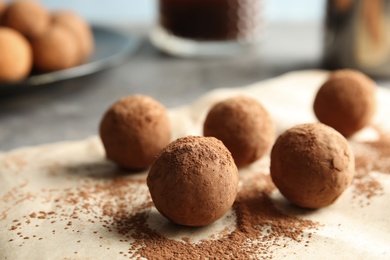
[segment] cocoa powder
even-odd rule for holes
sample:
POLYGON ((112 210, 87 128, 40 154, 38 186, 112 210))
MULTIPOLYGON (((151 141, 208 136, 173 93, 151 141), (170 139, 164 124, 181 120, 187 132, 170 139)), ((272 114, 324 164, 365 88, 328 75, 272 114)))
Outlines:
POLYGON ((362 198, 369 199, 375 196, 383 195, 383 187, 375 178, 371 172, 379 172, 382 174, 390 174, 390 135, 381 131, 380 129, 377 129, 379 136, 378 140, 366 142, 351 142, 351 145, 354 151, 356 172, 353 182, 354 194, 354 198, 359 199, 362 205, 365 204, 370 204, 369 200, 364 202, 362 198))
MULTIPOLYGON (((0 210, 1 221, 8 221, 8 242, 21 247, 38 245, 51 237, 68 235, 75 238, 75 245, 83 245, 83 239, 78 238, 77 234, 88 232, 88 236, 102 241, 95 246, 110 251, 119 258, 127 259, 138 258, 160 259, 179 258, 193 259, 216 258, 241 258, 275 258, 275 253, 293 243, 300 243, 304 246, 309 246, 314 234, 321 224, 288 215, 278 209, 272 196, 275 188, 267 172, 254 167, 248 170, 244 169, 240 172, 240 189, 233 207, 235 227, 228 227, 211 236, 195 242, 188 238, 171 239, 149 225, 148 221, 153 211, 153 205, 145 181, 145 174, 137 175, 126 175, 111 165, 101 161, 86 165, 76 165, 62 164, 57 161, 43 167, 41 171, 51 178, 59 178, 65 176, 70 179, 77 179, 78 185, 63 189, 43 188, 36 193, 26 192, 27 183, 21 183, 0 198, 10 206, 0 210), (40 202, 44 205, 11 220, 8 213, 19 210, 21 203, 26 201, 40 202), (84 226, 93 225, 100 228, 92 230, 79 229, 80 223, 84 226), (111 248, 105 241, 110 238, 110 244, 120 244, 120 250, 111 248), (49 211, 42 207, 48 203, 51 205, 49 211), (107 238, 107 232, 112 234, 107 238)), ((356 174, 352 187, 356 199, 369 203, 374 197, 383 194, 383 188, 372 172, 379 171, 383 174, 390 174, 390 138, 386 135, 381 135, 380 140, 373 142, 351 142, 356 158, 356 174)), ((74 255, 73 259, 80 255, 76 248, 69 247, 69 253, 74 255)), ((171 225, 170 228, 175 232, 182 231, 182 226, 171 225)), ((14 168, 27 166, 12 164, 14 168)), ((194 234, 203 230, 194 228, 194 234)))
POLYGON ((379 139, 375 141, 366 142, 360 143, 360 150, 357 149, 355 152, 355 156, 360 160, 360 164, 357 170, 361 170, 363 174, 367 174, 371 171, 376 171, 385 173, 389 173, 390 165, 390 134, 380 133, 379 139), (365 168, 365 170, 362 169, 365 168))
MULTIPOLYGON (((117 229, 121 232, 130 227, 134 232, 131 236, 136 239, 129 251, 131 257, 145 257, 149 259, 170 259, 174 258, 187 259, 211 258, 220 259, 230 259, 234 258, 245 259, 261 256, 267 258, 272 258, 272 252, 270 248, 284 247, 288 245, 289 241, 294 240, 298 242, 307 242, 311 239, 306 234, 305 230, 314 230, 318 224, 308 220, 304 220, 294 217, 285 215, 276 209, 270 197, 270 193, 275 189, 268 175, 262 174, 256 174, 247 180, 245 187, 238 194, 236 201, 233 206, 236 217, 236 228, 233 232, 223 235, 219 240, 205 240, 194 244, 172 240, 167 238, 148 227, 147 223, 148 211, 140 212, 131 217, 124 222, 117 222, 117 229)), ((176 226, 175 229, 180 229, 180 226, 176 226)))
MULTIPOLYGON (((98 165, 81 168, 84 176, 80 178, 80 185, 62 190, 52 189, 41 189, 39 193, 35 195, 34 200, 45 201, 50 201, 54 210, 47 211, 38 209, 14 220, 8 230, 15 234, 10 236, 9 243, 17 243, 21 247, 28 243, 43 240, 58 233, 71 235, 82 232, 75 227, 76 223, 88 224, 99 223, 107 232, 115 234, 118 239, 112 242, 122 244, 122 250, 117 252, 118 255, 129 259, 143 257, 151 259, 184 258, 245 258, 259 256, 267 258, 273 258, 271 248, 286 247, 291 240, 299 242, 309 242, 317 224, 313 222, 286 215, 276 209, 270 196, 275 188, 268 174, 250 171, 246 173, 241 173, 242 187, 233 206, 234 213, 236 217, 236 227, 230 231, 226 228, 217 234, 195 243, 186 237, 180 241, 168 238, 149 227, 147 222, 153 207, 144 179, 138 179, 131 176, 119 176, 111 178, 104 176, 100 178, 93 177, 88 173, 99 172, 102 165, 98 165), (43 232, 39 227, 43 225, 54 225, 49 234, 43 232), (136 199, 141 197, 145 198, 138 203, 136 199)), ((67 167, 63 165, 56 164, 58 175, 77 173, 74 167, 67 167)), ((101 231, 97 230, 89 234, 100 239, 105 238, 101 231)), ((22 197, 23 189, 14 190, 15 198, 22 197)), ((172 225, 173 231, 179 231, 184 227, 172 225)), ((50 166, 47 174, 51 175, 54 166, 50 166)), ((109 173, 113 175, 112 170, 108 167, 103 166, 109 173)), ((83 243, 77 239, 75 243, 83 243)), ((106 250, 113 250, 109 246, 106 250)))

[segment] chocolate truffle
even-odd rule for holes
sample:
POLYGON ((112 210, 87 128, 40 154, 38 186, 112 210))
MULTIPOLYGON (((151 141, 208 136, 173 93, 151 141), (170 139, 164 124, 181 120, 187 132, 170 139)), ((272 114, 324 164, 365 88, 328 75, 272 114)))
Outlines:
POLYGON ((21 80, 27 76, 30 72, 32 67, 32 53, 31 48, 27 40, 18 32, 10 28, 0 27, 0 81, 16 81, 21 80))
POLYGON ((41 72, 47 72, 65 69, 75 66, 79 63, 80 57, 79 47, 75 35, 66 27, 61 25, 55 24, 41 36, 33 39, 31 43, 33 51, 34 61, 34 67, 41 72))
POLYGON ((266 110, 259 102, 252 98, 244 96, 237 96, 225 100, 214 105, 209 112, 204 123, 204 136, 212 136, 222 141, 232 154, 237 166, 242 167, 251 163, 263 156, 273 143, 275 131, 274 123, 266 110))
POLYGON ((34 1, 24 0, 18 0, 10 3, 4 12, 2 16, 2 23, 3 25, 14 29, 18 31, 28 38, 34 38, 42 35, 49 28, 50 24, 50 15, 48 11, 40 4, 34 1))
POLYGON ((92 53, 94 49, 94 41, 91 29, 87 22, 80 16, 70 11, 61 11, 53 14, 53 23, 61 24, 65 26, 74 33, 78 42, 80 50, 80 63, 84 62, 92 53))
POLYGON ((301 207, 315 209, 327 206, 333 203, 344 191, 350 184, 354 175, 354 156, 350 147, 346 139, 338 132, 332 128, 320 123, 306 124, 296 126, 284 132, 277 140, 272 149, 271 156, 271 176, 274 183, 283 195, 291 202, 301 207))
POLYGON ((346 137, 350 136, 370 123, 376 111, 376 85, 372 80, 360 72, 347 69, 333 72, 328 79, 320 88, 315 98, 314 105, 314 111, 319 121, 334 128, 346 137))
POLYGON ((202 137, 188 136, 176 140, 163 149, 151 166, 147 179, 147 184, 149 188, 152 199, 158 211, 169 220, 177 224, 189 226, 204 226, 212 223, 222 217, 231 207, 237 195, 238 183, 238 170, 230 153, 222 142, 212 137, 202 137))
POLYGON ((107 158, 115 162, 120 166, 129 169, 143 169, 150 166, 156 155, 170 142, 171 132, 170 121, 165 107, 150 97, 139 95, 135 95, 122 98, 112 105, 105 114, 100 124, 100 136, 105 149, 107 158))

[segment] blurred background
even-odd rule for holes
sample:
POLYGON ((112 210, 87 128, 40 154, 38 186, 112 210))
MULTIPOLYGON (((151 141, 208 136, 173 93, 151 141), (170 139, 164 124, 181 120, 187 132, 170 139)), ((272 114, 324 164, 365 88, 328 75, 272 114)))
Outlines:
MULTIPOLYGON (((81 1, 77 0, 60 1, 56 0, 41 0, 46 6, 52 9, 65 8, 76 10, 90 21, 97 23, 121 23, 125 22, 130 23, 151 23, 156 20, 157 12, 157 0, 143 0, 139 1, 135 0, 130 1, 122 0, 85 0, 81 1)), ((319 22, 323 20, 325 0, 296 0, 292 1, 286 0, 264 0, 264 15, 267 22, 281 22, 285 21, 300 22, 319 22)))
MULTIPOLYGON (((189 58, 182 58, 166 55, 154 47, 149 40, 150 32, 158 22, 158 0, 131 1, 121 0, 69 0, 65 1, 53 0, 39 0, 50 11, 65 9, 74 10, 94 26, 100 26, 121 34, 131 40, 137 40, 141 43, 136 52, 125 56, 120 65, 96 74, 52 83, 36 91, 29 91, 10 96, 0 97, 0 150, 7 150, 22 146, 34 145, 56 141, 75 140, 97 134, 99 122, 106 109, 120 97, 137 93, 151 96, 170 108, 190 103, 209 90, 216 88, 245 86, 254 82, 274 77, 293 70, 320 68, 322 50, 324 17, 326 1, 298 0, 262 0, 262 18, 265 22, 264 38, 260 44, 259 53, 238 55, 232 58, 209 58, 205 59, 189 58)), ((100 53, 102 47, 107 49, 112 39, 99 37, 96 51, 100 53)))
MULTIPOLYGON (((97 134, 99 123, 103 114, 109 106, 121 97, 134 94, 143 94, 153 97, 169 108, 190 103, 211 89, 240 87, 281 75, 295 70, 323 69, 324 53, 327 32, 331 41, 337 33, 340 42, 331 43, 333 57, 341 57, 345 50, 349 50, 349 55, 353 54, 351 41, 355 42, 354 27, 347 27, 355 24, 351 18, 366 12, 360 12, 361 3, 367 3, 372 12, 367 15, 363 25, 364 59, 372 63, 371 51, 380 50, 375 57, 381 62, 389 56, 382 54, 390 51, 387 42, 389 29, 377 17, 386 17, 382 4, 390 8, 390 1, 314 0, 243 0, 253 4, 262 3, 261 15, 264 26, 261 39, 257 53, 244 53, 231 57, 184 58, 165 54, 151 43, 149 36, 158 22, 158 1, 154 0, 131 1, 119 0, 39 0, 49 10, 67 9, 76 11, 92 25, 96 43, 95 53, 92 57, 98 62, 102 54, 115 51, 112 36, 140 44, 129 54, 120 54, 121 62, 106 70, 86 76, 70 78, 9 96, 3 96, 0 92, 0 150, 8 150, 22 146, 34 145, 57 141, 77 140, 97 134), (326 17, 328 3, 335 3, 335 11, 326 17), (375 41, 368 42, 374 35, 375 41), (383 48, 376 48, 379 43, 383 48)), ((377 81, 383 86, 390 85, 387 79, 377 81)), ((346 61, 351 61, 348 55, 346 61)), ((390 71, 386 66, 386 72, 390 71)))

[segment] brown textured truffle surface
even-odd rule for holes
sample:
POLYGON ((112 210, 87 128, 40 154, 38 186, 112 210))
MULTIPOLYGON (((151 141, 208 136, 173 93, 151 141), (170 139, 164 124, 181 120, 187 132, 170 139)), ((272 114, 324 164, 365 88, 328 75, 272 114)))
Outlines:
POLYGON ((376 85, 372 80, 363 74, 357 71, 345 69, 337 71, 331 74, 329 78, 320 88, 315 98, 314 105, 314 111, 319 121, 332 127, 347 137, 362 129, 364 127, 371 121, 376 110, 376 85))
POLYGON ((78 64, 80 57, 79 47, 75 36, 69 29, 64 26, 56 24, 50 27, 48 31, 39 37, 32 40, 31 42, 33 50, 34 60, 34 65, 36 69, 43 72, 47 72, 65 69, 72 67, 78 64))
POLYGON ((271 176, 273 181, 282 194, 290 201, 299 206, 307 208, 319 208, 327 206, 334 202, 344 191, 350 184, 354 175, 354 156, 350 147, 346 139, 339 133, 330 127, 320 123, 306 124, 296 126, 283 133, 277 140, 272 149, 271 156, 271 176))
POLYGON ((254 99, 246 96, 237 96, 225 100, 214 105, 208 114, 204 123, 204 136, 212 136, 222 141, 232 154, 236 164, 239 167, 245 166, 255 161, 265 154, 272 144, 275 137, 275 129, 274 124, 268 113, 262 105, 254 99))
POLYGON ((150 97, 139 95, 135 95, 122 98, 112 105, 105 114, 100 124, 100 136, 106 151, 107 158, 112 160, 122 167, 130 169, 142 169, 150 166, 155 156, 170 142, 171 134, 170 122, 165 107, 150 97))
POLYGON ((29 73, 31 69, 32 65, 32 53, 31 48, 28 42, 21 34, 14 30, 9 28, 4 27, 0 27, 0 81, 15 81, 20 80, 26 77, 29 73))
POLYGON ((147 178, 147 182, 154 204, 159 212, 174 223, 190 226, 202 226, 210 224, 222 217, 231 207, 237 195, 238 183, 238 171, 236 166, 230 153, 222 142, 212 137, 198 137, 191 136, 182 138, 176 140, 163 149, 152 165, 147 178))
POLYGON ((86 21, 82 17, 75 13, 70 11, 61 11, 53 14, 53 22, 59 24, 63 25, 73 32, 77 39, 79 45, 80 51, 80 63, 84 62, 92 53, 94 49, 94 41, 91 29, 86 21))
POLYGON ((10 3, 4 12, 2 16, 2 23, 3 25, 14 29, 18 31, 28 38, 33 38, 41 36, 49 28, 50 24, 50 15, 46 9, 42 5, 35 1, 25 0, 21 0, 10 3))

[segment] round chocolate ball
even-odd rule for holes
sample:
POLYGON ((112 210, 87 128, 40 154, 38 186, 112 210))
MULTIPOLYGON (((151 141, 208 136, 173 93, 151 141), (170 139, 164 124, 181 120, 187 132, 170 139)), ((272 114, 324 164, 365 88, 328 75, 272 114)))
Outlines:
POLYGON ((0 81, 17 81, 27 77, 31 70, 32 66, 32 52, 31 47, 27 40, 18 32, 10 28, 0 27, 0 81))
POLYGON ((92 31, 90 27, 86 21, 82 17, 75 13, 70 11, 60 11, 53 14, 53 23, 61 24, 65 26, 73 32, 78 42, 80 54, 80 58, 79 63, 84 62, 92 53, 94 49, 94 41, 92 31))
POLYGON ((151 166, 147 179, 147 184, 149 188, 152 199, 158 211, 169 220, 177 224, 189 226, 204 226, 213 223, 224 215, 231 207, 237 195, 238 183, 238 170, 230 153, 222 142, 212 137, 202 137, 188 136, 174 141, 164 148, 151 166))
POLYGON ((360 72, 347 69, 334 71, 325 83, 319 89, 314 102, 314 111, 319 121, 334 128, 346 137, 348 137, 360 130, 370 123, 376 111, 376 84, 369 78, 360 72))
POLYGON ((204 123, 203 131, 205 136, 212 136, 222 141, 232 154, 235 162, 238 167, 242 167, 250 164, 264 155, 271 146, 275 137, 275 129, 273 121, 266 110, 259 102, 252 98, 244 96, 237 96, 225 100, 214 105, 209 112, 204 123))
POLYGON ((10 3, 6 8, 2 16, 2 23, 3 25, 14 29, 18 31, 28 38, 33 38, 41 36, 49 28, 50 24, 50 15, 48 11, 42 5, 35 1, 25 0, 19 0, 10 3))
POLYGON ((115 162, 121 167, 134 170, 147 168, 152 162, 157 154, 170 142, 171 134, 171 129, 170 122, 167 111, 165 107, 150 97, 139 95, 134 95, 122 98, 112 105, 105 114, 100 124, 100 136, 105 149, 107 158, 115 162))
POLYGON ((272 149, 271 156, 271 176, 274 183, 281 193, 291 202, 300 207, 316 209, 330 205, 343 193, 350 184, 354 175, 354 155, 346 139, 338 132, 332 128, 320 123, 306 124, 296 126, 284 132, 277 140, 272 149))
POLYGON ((55 24, 41 36, 33 39, 31 42, 34 58, 34 67, 41 72, 48 72, 66 69, 75 66, 79 63, 80 57, 79 47, 75 36, 69 29, 64 26, 55 24))

